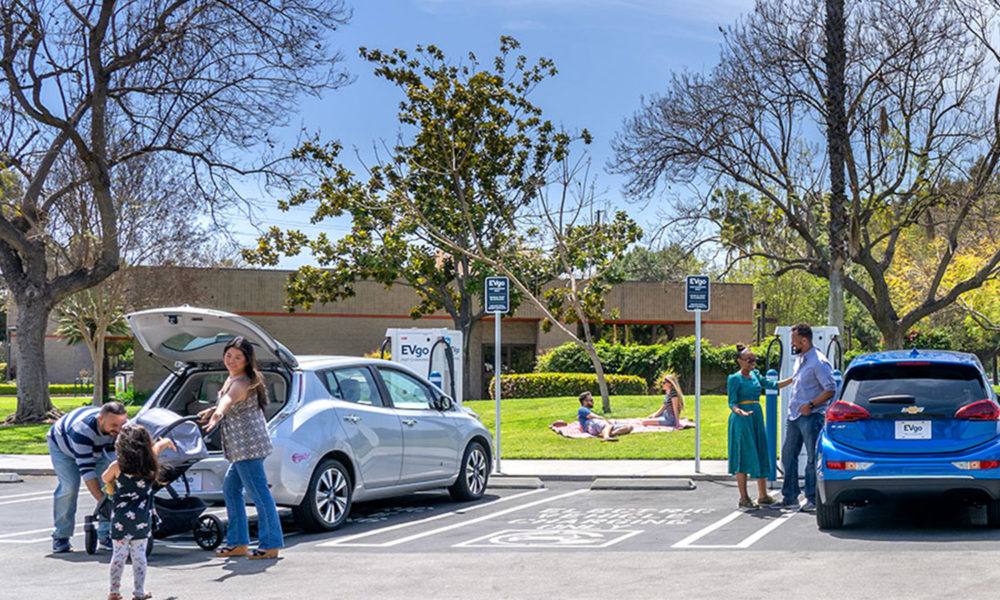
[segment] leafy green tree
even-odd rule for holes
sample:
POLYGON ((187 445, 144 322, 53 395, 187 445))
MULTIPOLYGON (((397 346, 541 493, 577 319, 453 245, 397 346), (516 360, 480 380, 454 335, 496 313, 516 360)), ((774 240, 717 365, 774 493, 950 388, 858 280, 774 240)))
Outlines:
POLYGON ((655 249, 640 246, 632 248, 617 261, 616 268, 620 269, 624 280, 629 281, 664 282, 679 282, 684 281, 685 276, 690 274, 703 273, 708 266, 706 262, 700 260, 688 250, 677 243, 674 243, 655 249))
MULTIPOLYGON (((486 66, 470 53, 464 64, 453 64, 437 46, 418 46, 414 55, 398 48, 389 52, 360 48, 361 57, 374 65, 374 74, 399 88, 403 94, 398 113, 402 137, 360 178, 341 162, 339 143, 306 143, 294 155, 319 172, 318 182, 278 204, 283 211, 298 205, 316 205, 312 223, 346 214, 352 217, 352 232, 335 241, 323 233, 312 239, 300 231, 272 227, 244 257, 252 264, 276 265, 281 257, 309 251, 318 265, 301 267, 288 278, 288 310, 352 297, 357 280, 374 280, 388 287, 403 284, 413 289, 421 300, 410 311, 414 319, 443 309, 468 341, 477 323, 486 315, 481 298, 485 277, 500 272, 479 256, 488 256, 502 264, 531 290, 538 290, 552 275, 519 258, 515 217, 535 200, 552 164, 564 158, 574 137, 557 129, 528 98, 539 83, 557 73, 552 61, 543 58, 531 66, 523 55, 513 56, 520 44, 511 37, 501 37, 498 55, 486 66)), ((521 291, 511 297, 513 308, 523 299, 521 291)), ((577 137, 588 144, 591 136, 584 130, 577 137)), ((465 373, 468 378, 468 344, 465 345, 465 373)))
POLYGON ((965 277, 953 278, 959 257, 976 252, 978 241, 970 232, 997 210, 1000 133, 994 116, 1000 108, 996 70, 1000 63, 1000 50, 995 46, 998 4, 961 0, 928 3, 917 0, 856 0, 845 5, 845 129, 841 139, 846 175, 844 213, 831 216, 826 165, 833 159, 817 142, 828 117, 823 0, 761 0, 753 12, 726 31, 719 63, 708 72, 676 74, 664 94, 648 99, 615 141, 615 170, 628 175, 631 193, 648 196, 663 182, 700 184, 712 192, 687 208, 687 216, 716 224, 721 242, 739 259, 758 255, 778 265, 775 275, 798 269, 829 280, 840 259, 830 251, 846 243, 846 260, 857 268, 844 269, 843 286, 867 311, 889 348, 901 348, 904 335, 921 320, 954 304, 959 297, 1000 273, 1000 250, 987 255, 965 277), (897 256, 902 236, 919 226, 926 229, 935 252, 916 299, 904 309, 886 278, 902 269, 897 256))

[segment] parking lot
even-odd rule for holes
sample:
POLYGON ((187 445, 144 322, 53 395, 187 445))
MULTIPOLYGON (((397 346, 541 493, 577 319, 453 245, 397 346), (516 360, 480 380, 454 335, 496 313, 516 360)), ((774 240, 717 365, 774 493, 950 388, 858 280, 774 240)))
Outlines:
MULTIPOLYGON (((229 597, 244 586, 258 597, 285 597, 287 589, 308 593, 315 586, 335 586, 346 596, 365 597, 378 588, 385 597, 459 597, 469 578, 490 584, 486 597, 532 597, 547 585, 556 593, 560 576, 567 582, 597 566, 601 577, 617 580, 640 597, 657 589, 643 586, 643 579, 670 581, 670 569, 684 567, 684 582, 714 581, 723 589, 732 582, 720 575, 749 564, 767 565, 771 577, 795 566, 781 557, 802 556, 818 569, 817 580, 832 576, 823 565, 836 564, 853 555, 857 575, 901 559, 910 568, 905 581, 920 581, 922 561, 958 572, 980 551, 992 557, 1000 533, 985 527, 984 509, 933 502, 877 505, 849 510, 844 530, 819 532, 813 514, 767 510, 737 512, 735 483, 723 481, 656 480, 572 482, 528 479, 500 481, 477 503, 454 503, 446 493, 427 492, 389 501, 357 504, 344 528, 325 534, 303 533, 286 522, 286 548, 276 563, 221 560, 198 548, 189 534, 155 541, 148 586, 158 598, 229 597), (879 558, 877 564, 859 557, 879 558)), ((76 551, 67 555, 49 554, 52 477, 26 477, 22 482, 0 485, 0 554, 17 592, 46 588, 45 598, 102 597, 109 553, 85 554, 80 528, 72 541, 76 551), (40 567, 49 575, 37 584, 23 584, 35 579, 40 567)), ((889 569, 858 591, 863 598, 904 573, 889 569)), ((81 495, 78 524, 94 505, 87 494, 81 495)), ((684 597, 713 596, 700 585, 689 588, 684 597)), ((852 580, 831 579, 831 585, 852 585, 852 580)), ((744 572, 752 580, 759 567, 744 572)), ((208 509, 224 516, 223 506, 208 509)))

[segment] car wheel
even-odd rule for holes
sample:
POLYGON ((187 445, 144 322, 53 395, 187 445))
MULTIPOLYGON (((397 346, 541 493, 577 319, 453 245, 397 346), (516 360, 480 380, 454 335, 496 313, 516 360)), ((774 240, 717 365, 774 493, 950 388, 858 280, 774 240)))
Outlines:
POLYGON ((329 458, 322 461, 314 472, 302 503, 294 509, 294 515, 297 523, 305 529, 312 531, 331 531, 341 526, 349 515, 352 502, 353 487, 349 473, 339 460, 329 458))
POLYGON ((986 504, 987 518, 987 526, 991 528, 1000 528, 1000 500, 989 499, 986 504))
POLYGON ((838 502, 828 503, 817 500, 816 513, 817 524, 819 528, 824 530, 831 529, 840 529, 843 525, 845 509, 843 503, 838 502))
POLYGON ((476 500, 482 497, 486 488, 490 471, 488 456, 484 447, 480 442, 474 441, 469 443, 464 453, 457 480, 449 489, 452 498, 458 501, 476 500))

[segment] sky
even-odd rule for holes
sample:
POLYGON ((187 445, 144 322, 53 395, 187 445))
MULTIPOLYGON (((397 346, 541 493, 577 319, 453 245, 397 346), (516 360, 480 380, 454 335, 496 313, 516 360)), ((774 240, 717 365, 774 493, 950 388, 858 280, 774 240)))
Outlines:
MULTIPOLYGON (((705 72, 717 63, 722 28, 730 25, 754 6, 750 0, 353 0, 353 19, 331 37, 334 45, 344 56, 342 66, 354 79, 349 85, 303 101, 298 114, 291 117, 289 126, 275 133, 290 150, 301 133, 318 134, 321 141, 339 141, 345 148, 341 158, 358 173, 361 169, 354 149, 371 164, 373 143, 395 140, 400 127, 396 115, 402 94, 396 87, 374 76, 371 65, 358 58, 357 47, 386 50, 435 44, 457 62, 473 51, 482 63, 488 63, 498 51, 500 35, 514 36, 521 44, 520 52, 533 64, 540 56, 552 59, 560 73, 539 85, 530 97, 548 119, 573 132, 586 127, 595 138, 588 151, 599 171, 598 186, 610 201, 620 202, 622 178, 607 173, 603 167, 612 156, 610 142, 624 121, 640 107, 642 98, 662 92, 674 71, 705 72)), ((310 209, 303 206, 284 213, 274 208, 276 200, 254 190, 248 194, 260 198, 259 222, 297 228, 312 236, 324 231, 334 239, 350 231, 348 218, 309 225, 310 209)), ((252 245, 258 234, 247 219, 231 216, 232 233, 240 244, 252 245)), ((637 209, 639 223, 648 230, 655 228, 659 213, 656 201, 637 209)), ((313 262, 309 255, 284 259, 278 268, 291 269, 313 262)))

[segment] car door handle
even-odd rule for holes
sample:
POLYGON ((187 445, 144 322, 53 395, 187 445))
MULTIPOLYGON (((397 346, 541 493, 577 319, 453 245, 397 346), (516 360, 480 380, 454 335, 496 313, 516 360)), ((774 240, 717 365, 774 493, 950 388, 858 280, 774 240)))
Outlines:
POLYGON ((417 424, 417 420, 413 419, 407 419, 402 421, 403 424, 411 427, 416 425, 417 424))
POLYGON ((360 422, 362 418, 355 415, 349 415, 351 416, 344 417, 344 421, 354 423, 360 422))

